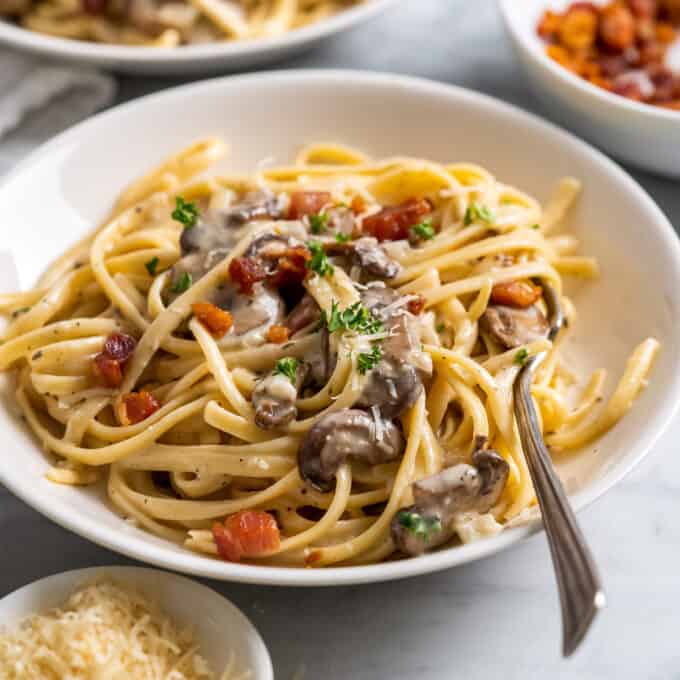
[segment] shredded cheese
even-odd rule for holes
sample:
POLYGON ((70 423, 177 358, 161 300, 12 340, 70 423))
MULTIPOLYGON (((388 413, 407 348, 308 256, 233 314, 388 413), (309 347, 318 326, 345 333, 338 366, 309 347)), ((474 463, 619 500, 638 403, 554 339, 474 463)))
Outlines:
MULTIPOLYGON (((137 680, 211 680, 217 677, 202 657, 190 631, 181 629, 161 611, 158 605, 148 600, 139 593, 125 589, 108 580, 86 585, 77 590, 61 607, 42 614, 35 614, 21 623, 18 630, 10 632, 0 631, 0 676, 5 680, 121 680, 133 678, 137 680)), ((221 676, 221 680, 235 680, 233 657, 228 667, 221 676)), ((245 680, 249 676, 241 674, 238 680, 245 680)))

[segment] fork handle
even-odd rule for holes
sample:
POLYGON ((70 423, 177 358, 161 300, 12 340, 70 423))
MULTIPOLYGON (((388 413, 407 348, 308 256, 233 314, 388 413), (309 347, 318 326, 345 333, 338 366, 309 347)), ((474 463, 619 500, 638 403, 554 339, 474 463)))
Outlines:
POLYGON ((534 370, 543 358, 539 355, 531 359, 523 368, 514 384, 514 408, 523 449, 525 454, 540 508, 554 566, 561 604, 563 633, 563 654, 566 658, 573 653, 583 639, 599 609, 605 605, 605 597, 600 579, 591 553, 578 524, 544 443, 530 391, 534 370))

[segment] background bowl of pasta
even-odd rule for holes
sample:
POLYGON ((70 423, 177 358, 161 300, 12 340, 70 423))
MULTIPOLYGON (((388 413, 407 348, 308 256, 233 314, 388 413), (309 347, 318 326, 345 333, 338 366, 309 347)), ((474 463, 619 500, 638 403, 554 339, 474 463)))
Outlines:
MULTIPOLYGON (((2 374, 5 406, 0 412, 5 454, 0 459, 0 480, 15 494, 59 524, 110 549, 156 565, 211 578, 279 585, 331 585, 380 581, 431 572, 495 553, 540 529, 531 512, 531 490, 520 452, 499 448, 511 467, 501 532, 410 558, 391 560, 389 522, 413 478, 437 465, 438 441, 471 444, 472 433, 512 437, 511 406, 499 396, 528 354, 544 349, 544 339, 485 358, 454 344, 451 349, 431 335, 422 346, 463 400, 432 425, 435 413, 452 398, 445 384, 428 383, 401 421, 408 443, 401 461, 386 463, 374 474, 361 465, 338 468, 335 491, 306 488, 297 476, 296 449, 309 421, 294 422, 287 433, 264 434, 248 421, 249 406, 234 390, 247 394, 263 342, 235 356, 190 321, 208 361, 178 358, 189 345, 187 330, 156 357, 173 375, 157 395, 168 404, 148 422, 167 423, 188 413, 231 435, 200 459, 209 468, 217 453, 233 454, 234 475, 257 478, 223 506, 218 486, 211 486, 192 500, 181 500, 154 484, 167 451, 181 470, 205 449, 181 449, 186 431, 172 440, 176 446, 143 450, 157 436, 143 422, 115 432, 109 421, 76 418, 66 440, 57 443, 73 404, 50 393, 83 388, 82 357, 93 357, 104 343, 99 330, 124 313, 147 325, 144 298, 129 286, 158 291, 163 284, 149 281, 154 261, 133 251, 160 237, 160 260, 177 249, 177 219, 191 219, 191 202, 218 185, 200 181, 173 201, 171 221, 167 202, 189 176, 229 150, 207 173, 224 175, 229 186, 238 187, 254 172, 260 185, 315 187, 339 176, 336 189, 352 193, 358 185, 391 204, 421 190, 442 206, 418 226, 423 242, 390 252, 403 262, 400 281, 429 307, 461 342, 492 283, 517 275, 546 277, 564 290, 570 326, 547 381, 536 388, 548 440, 554 444, 556 464, 576 509, 585 507, 614 485, 643 458, 672 418, 680 396, 680 248, 669 222, 637 183, 601 153, 546 122, 488 97, 453 87, 399 76, 335 71, 307 72, 290 71, 220 79, 178 88, 116 108, 64 133, 27 159, 3 183, 0 194, 8 216, 2 248, 2 290, 28 290, 52 263, 115 210, 123 211, 79 251, 103 277, 110 266, 116 303, 103 318, 68 321, 24 333, 53 301, 14 309, 13 337, 0 346, 0 360, 19 359, 23 375, 2 374), (217 560, 209 526, 246 493, 265 494, 262 509, 275 505, 291 558, 250 564, 217 560), (90 463, 117 461, 113 469, 55 463, 15 414, 18 406, 45 442, 90 463), (168 219, 136 237, 134 224, 149 217, 168 219), (138 265, 126 284, 120 268, 128 256, 138 265), (294 505, 319 504, 315 515, 295 516, 294 505), (424 269, 415 247, 439 253, 424 269), (250 473, 239 467, 249 452, 260 452, 250 473), (216 396, 214 383, 201 382, 212 371, 228 398, 216 396), (131 231, 131 241, 106 240, 119 229, 131 231), (379 506, 363 515, 359 498, 379 506), (569 388, 576 390, 578 408, 573 412, 569 388), (451 228, 444 231, 445 213, 454 216, 451 228), (352 492, 351 469, 361 483, 352 492), (499 261, 487 269, 489 251, 499 261), (484 204, 468 200, 484 192, 484 204), (135 313, 124 296, 137 300, 135 313), (433 265, 444 262, 441 278, 433 265), (193 116, 180 115, 190 103, 193 116), (512 249, 509 259, 497 245, 512 249), (460 200, 468 206, 456 217, 460 200)), ((102 294, 81 259, 64 256, 48 290, 58 298, 63 295, 62 273, 96 296, 102 294)), ((359 296, 337 262, 333 281, 316 272, 324 257, 316 251, 312 292, 319 300, 340 281, 348 295, 359 296)), ((195 285, 178 275, 173 310, 219 272, 220 264, 195 285)), ((346 377, 339 388, 312 398, 331 410, 357 387, 346 377)), ((353 373, 352 351, 339 355, 335 370, 365 379, 353 373)), ((146 366, 142 339, 124 378, 146 366)), ((163 300, 149 293, 155 319, 169 319, 163 300)), ((358 319, 329 310, 325 323, 350 324, 358 319)), ((486 532, 475 524, 465 538, 486 532)), ((286 351, 266 345, 276 358, 286 351)))
MULTIPOLYGON (((518 0, 500 0, 499 5, 509 33, 533 91, 553 118, 622 161, 650 171, 674 177, 680 176, 679 146, 677 129, 680 113, 676 110, 648 104, 615 94, 588 81, 559 64, 546 53, 546 42, 538 35, 538 26, 546 10, 565 11, 572 3, 565 0, 518 0)), ((673 62, 677 73, 677 39, 666 57, 666 63, 673 62)), ((642 70, 639 66, 631 78, 639 81, 642 70)), ((605 5, 604 0, 595 4, 605 5)))
POLYGON ((127 4, 128 9, 115 14, 116 0, 110 2, 112 18, 108 19, 104 11, 108 2, 84 2, 83 6, 96 8, 95 12, 82 10, 80 0, 65 0, 51 5, 31 2, 8 3, 5 18, 0 8, 0 43, 55 59, 140 75, 193 75, 240 70, 274 62, 312 47, 335 34, 348 29, 387 9, 396 0, 364 0, 336 2, 332 0, 290 0, 274 3, 261 1, 226 3, 216 0, 199 0, 195 3, 176 3, 168 17, 144 0, 140 0, 136 13, 131 10, 134 3, 127 4))

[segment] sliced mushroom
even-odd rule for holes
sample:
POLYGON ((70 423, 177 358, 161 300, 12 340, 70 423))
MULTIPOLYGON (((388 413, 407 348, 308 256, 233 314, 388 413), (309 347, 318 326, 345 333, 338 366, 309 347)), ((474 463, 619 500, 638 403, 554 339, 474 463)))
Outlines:
POLYGON ((353 243, 355 257, 360 267, 367 273, 371 275, 386 279, 391 279, 397 276, 401 270, 401 265, 396 261, 390 258, 384 249, 374 237, 362 237, 353 243))
POLYGON ((319 320, 320 316, 320 309, 315 299, 310 294, 306 293, 295 307, 291 311, 286 320, 285 324, 292 335, 315 322, 319 320))
POLYGON ((511 349, 546 337, 549 331, 549 325, 547 319, 538 306, 534 305, 525 309, 515 308, 499 305, 490 305, 481 317, 479 322, 482 330, 486 332, 495 340, 505 347, 511 349))
POLYGON ((375 315, 384 320, 388 336, 382 343, 382 358, 371 371, 363 391, 357 403, 359 407, 377 406, 386 418, 395 418, 412 406, 422 392, 424 377, 431 374, 432 366, 430 356, 420 350, 420 321, 409 313, 404 306, 394 305, 401 297, 392 288, 385 287, 370 287, 362 293, 362 302, 375 315))
POLYGON ((394 423, 388 420, 377 419, 367 412, 356 409, 345 409, 330 413, 320 418, 305 436, 298 451, 298 462, 300 477, 319 490, 328 491, 332 489, 335 475, 339 467, 349 458, 360 460, 370 465, 374 465, 391 461, 402 455, 405 443, 402 433, 394 423))
POLYGON ((506 484, 509 472, 509 464, 494 450, 479 449, 473 454, 472 465, 462 463, 446 469, 437 474, 416 482, 412 486, 415 504, 400 510, 392 521, 391 529, 392 537, 398 549, 408 555, 419 555, 450 540, 455 533, 454 520, 461 513, 472 511, 485 514, 498 501, 506 484))
POLYGON ((297 415, 297 409, 295 405, 299 390, 303 383, 308 370, 306 364, 298 363, 294 384, 286 375, 272 373, 258 382, 252 395, 252 402, 255 409, 255 415, 254 419, 257 426, 265 430, 280 428, 293 421, 297 415))
POLYGON ((260 283, 255 284, 253 288, 253 295, 245 295, 240 293, 232 283, 227 282, 215 291, 212 302, 221 308, 227 310, 231 313, 233 321, 233 334, 240 337, 258 328, 264 334, 271 325, 278 324, 283 320, 285 312, 285 305, 278 292, 266 284, 260 283))

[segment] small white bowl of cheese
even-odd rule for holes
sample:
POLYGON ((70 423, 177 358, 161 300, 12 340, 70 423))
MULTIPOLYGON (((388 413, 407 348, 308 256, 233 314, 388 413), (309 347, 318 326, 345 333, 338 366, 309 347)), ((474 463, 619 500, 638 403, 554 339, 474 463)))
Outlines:
POLYGON ((26 585, 0 600, 0 677, 9 680, 35 678, 48 679, 64 677, 151 680, 273 680, 273 669, 267 648, 254 626, 234 605, 211 589, 187 578, 159 570, 133 567, 98 567, 59 573, 26 585))

